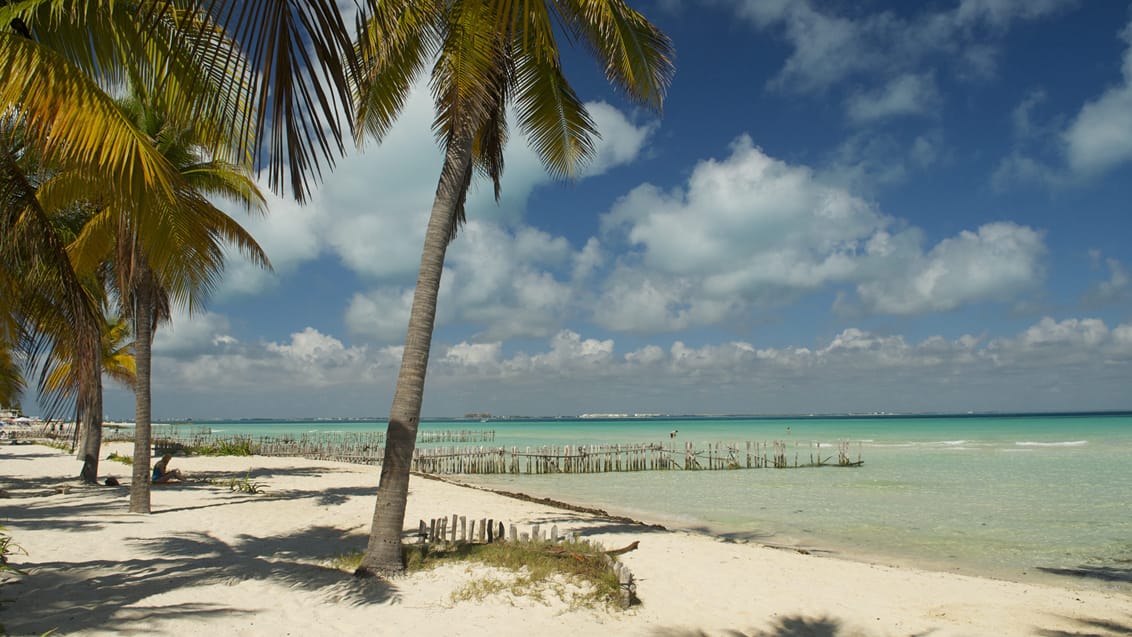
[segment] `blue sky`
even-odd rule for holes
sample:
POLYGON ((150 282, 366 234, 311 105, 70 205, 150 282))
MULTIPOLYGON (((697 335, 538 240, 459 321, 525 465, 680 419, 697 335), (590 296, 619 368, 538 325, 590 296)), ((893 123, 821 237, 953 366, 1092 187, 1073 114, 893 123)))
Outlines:
MULTIPOLYGON (((962 0, 913 3, 725 0, 634 3, 675 40, 677 72, 662 116, 635 108, 606 86, 596 64, 577 52, 567 54, 567 70, 603 132, 597 158, 575 184, 552 183, 517 133, 511 140, 500 205, 480 183, 469 199, 469 222, 448 252, 423 413, 427 418, 485 411, 500 415, 573 415, 586 412, 745 413, 1132 409, 1132 246, 1132 7, 1124 1, 962 0)), ((153 405, 155 418, 385 416, 389 408, 425 224, 442 159, 429 130, 433 107, 422 86, 383 145, 368 144, 338 162, 307 207, 273 196, 268 217, 244 221, 275 263, 275 273, 256 272, 236 256, 208 309, 161 328, 155 344, 153 405)), ((131 420, 132 394, 108 386, 107 415, 131 420)))

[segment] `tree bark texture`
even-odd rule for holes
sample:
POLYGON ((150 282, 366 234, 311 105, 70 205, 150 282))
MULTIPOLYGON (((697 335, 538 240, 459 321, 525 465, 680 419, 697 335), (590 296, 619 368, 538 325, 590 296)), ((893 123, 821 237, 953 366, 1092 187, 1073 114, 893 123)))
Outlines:
POLYGON ((406 341, 390 414, 377 498, 368 545, 356 574, 360 576, 382 573, 396 573, 404 570, 401 539, 407 501, 409 477, 418 428, 442 271, 455 213, 466 194, 466 176, 471 167, 471 136, 467 135, 453 140, 448 146, 425 237, 417 283, 413 297, 406 341))
POLYGON ((80 382, 79 395, 79 407, 81 436, 77 457, 84 462, 79 476, 86 483, 97 483, 102 434, 103 416, 101 350, 99 349, 99 355, 86 359, 80 358, 78 364, 85 364, 91 367, 80 382))
POLYGON ((150 274, 145 267, 134 290, 134 349, 136 370, 135 385, 135 431, 129 511, 133 513, 151 513, 150 467, 151 450, 151 354, 154 305, 154 290, 150 274))

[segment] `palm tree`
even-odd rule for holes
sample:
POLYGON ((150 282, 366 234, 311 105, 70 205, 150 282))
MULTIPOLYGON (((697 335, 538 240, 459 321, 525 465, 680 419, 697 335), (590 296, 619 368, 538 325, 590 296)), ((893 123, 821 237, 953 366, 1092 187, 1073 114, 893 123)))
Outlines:
MULTIPOLYGON (((67 232, 74 229, 78 209, 46 209, 40 199, 42 183, 51 175, 41 154, 26 142, 26 129, 17 119, 10 116, 0 121, 0 267, 6 288, 6 321, 9 338, 26 359, 28 369, 38 368, 42 359, 70 356, 80 380, 76 392, 46 392, 48 396, 54 396, 45 407, 49 416, 71 401, 86 434, 78 457, 83 458, 92 441, 101 431, 94 426, 101 420, 101 383, 100 350, 102 316, 92 287, 74 271, 67 252, 67 232)), ((45 376, 41 375, 39 383, 41 395, 45 393, 45 376)), ((93 456, 96 469, 98 453, 95 446, 93 456)))
POLYGON ((87 223, 73 247, 83 271, 110 259, 115 277, 115 286, 126 314, 132 317, 137 374, 133 473, 130 490, 130 512, 150 513, 149 465, 151 436, 151 382, 152 340, 157 324, 169 318, 171 304, 197 306, 210 291, 224 266, 223 242, 233 243, 256 264, 270 269, 270 262, 260 246, 240 225, 208 201, 204 195, 222 196, 245 205, 246 209, 263 211, 266 202, 250 176, 250 170, 212 157, 202 143, 198 122, 182 122, 167 114, 158 98, 136 93, 118 101, 122 110, 138 129, 150 136, 154 145, 170 164, 176 167, 187 188, 178 192, 178 207, 156 211, 131 208, 123 210, 107 207, 87 223), (159 251, 152 253, 142 237, 167 236, 159 251))
POLYGON ((388 423, 387 441, 369 541, 357 575, 402 571, 404 567, 400 541, 404 518, 411 458, 415 445, 442 269, 447 246, 464 218, 464 200, 475 169, 493 179, 497 199, 507 133, 506 106, 514 103, 518 124, 552 176, 572 178, 593 151, 594 123, 562 73, 557 38, 562 34, 582 42, 603 66, 608 80, 623 89, 629 97, 659 111, 673 71, 671 42, 664 34, 621 0, 568 0, 521 2, 514 0, 393 0, 381 3, 366 17, 358 48, 364 62, 358 81, 358 116, 365 129, 380 139, 395 119, 415 78, 432 59, 431 84, 437 112, 433 127, 446 154, 427 228, 402 361, 388 423))
MULTIPOLYGON (((101 374, 128 388, 133 388, 136 375, 135 358, 131 351, 133 344, 130 338, 129 322, 123 318, 104 314, 99 363, 101 374)), ((84 378, 79 370, 74 352, 69 350, 68 346, 72 341, 64 337, 57 340, 60 345, 53 357, 48 360, 43 371, 42 386, 44 393, 70 397, 76 394, 84 378)), ((97 475, 95 465, 87 469, 96 472, 88 478, 93 479, 97 475)), ((99 405, 98 414, 102 411, 99 405)), ((104 311, 110 309, 104 306, 104 311)))
MULTIPOLYGON (((199 133, 216 158, 238 164, 251 161, 268 170, 272 186, 280 190, 288 180, 294 197, 304 200, 312 181, 342 150, 343 133, 354 125, 346 76, 356 59, 335 0, 25 0, 0 4, 0 113, 20 130, 23 147, 45 164, 72 176, 71 184, 96 183, 104 186, 100 209, 166 211, 183 210, 192 189, 180 173, 114 103, 113 92, 127 84, 145 87, 185 121, 200 122, 199 133)), ((85 431, 83 450, 94 448, 97 463, 101 389, 98 368, 99 312, 68 262, 65 242, 48 230, 49 220, 36 198, 36 188, 17 167, 18 155, 0 151, 0 258, 37 273, 56 290, 56 302, 39 308, 22 307, 19 319, 32 336, 27 349, 34 367, 37 356, 50 356, 50 338, 38 327, 54 322, 72 324, 84 375, 75 404, 85 431)), ((176 238, 137 233, 149 256, 164 254, 161 244, 176 238)))

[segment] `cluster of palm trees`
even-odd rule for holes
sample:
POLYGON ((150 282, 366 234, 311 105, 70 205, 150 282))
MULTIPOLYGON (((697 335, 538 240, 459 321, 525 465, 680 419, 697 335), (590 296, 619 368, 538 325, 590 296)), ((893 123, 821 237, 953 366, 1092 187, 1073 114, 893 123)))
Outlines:
POLYGON ((97 475, 103 373, 131 384, 138 400, 130 511, 149 513, 150 349, 155 328, 176 306, 199 307, 222 272, 225 245, 234 245, 257 264, 270 268, 267 257, 252 237, 212 202, 219 197, 260 212, 265 202, 251 175, 266 172, 269 186, 303 201, 352 138, 382 138, 392 125, 419 75, 428 72, 436 107, 434 131, 446 154, 429 222, 392 409, 370 541, 358 575, 403 569, 400 539, 444 256, 464 218, 465 195, 476 173, 491 179, 498 195, 510 122, 518 125, 553 176, 573 177, 594 151, 595 125, 562 71, 558 41, 577 41, 597 59, 607 78, 633 100, 659 111, 673 70, 671 41, 623 0, 360 0, 352 30, 332 0, 0 0, 0 325, 0 399, 24 386, 20 370, 35 369, 42 403, 72 407, 83 432, 79 449, 89 477, 97 475))

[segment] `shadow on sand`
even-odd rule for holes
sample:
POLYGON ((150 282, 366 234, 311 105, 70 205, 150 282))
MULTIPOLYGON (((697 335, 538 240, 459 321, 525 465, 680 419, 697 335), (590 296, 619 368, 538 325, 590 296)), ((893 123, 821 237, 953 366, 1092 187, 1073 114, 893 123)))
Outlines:
POLYGON ((1052 574, 1080 578, 1093 579, 1110 582, 1117 582, 1132 583, 1132 567, 1081 566, 1076 568, 1066 568, 1038 567, 1038 570, 1052 574))
POLYGON ((354 605, 380 604, 396 598, 396 587, 381 579, 358 579, 347 573, 314 562, 331 558, 347 543, 358 544, 363 540, 333 527, 313 527, 300 532, 268 537, 240 536, 228 543, 207 533, 187 533, 167 538, 127 540, 138 558, 122 562, 103 560, 83 562, 44 562, 28 567, 24 576, 4 587, 4 596, 12 601, 4 609, 4 625, 12 634, 40 634, 53 629, 64 635, 79 629, 102 628, 124 634, 153 632, 154 622, 160 619, 206 617, 222 614, 230 620, 257 609, 229 607, 218 594, 213 602, 165 605, 138 604, 148 598, 177 589, 221 584, 234 586, 246 581, 269 581, 277 585, 316 592, 332 603, 354 605))
MULTIPOLYGON (((840 620, 828 617, 814 617, 792 616, 777 619, 766 629, 744 631, 736 630, 727 630, 720 633, 710 633, 732 637, 865 637, 868 633, 845 627, 840 620)), ((699 629, 661 628, 650 633, 651 637, 708 637, 709 633, 699 629)), ((923 637, 927 634, 919 634, 908 637, 923 637)))
POLYGON ((1121 623, 1109 620, 1099 619, 1072 619, 1080 627, 1071 630, 1038 629, 1035 634, 1045 637, 1120 637, 1132 635, 1132 616, 1127 623, 1121 623))

